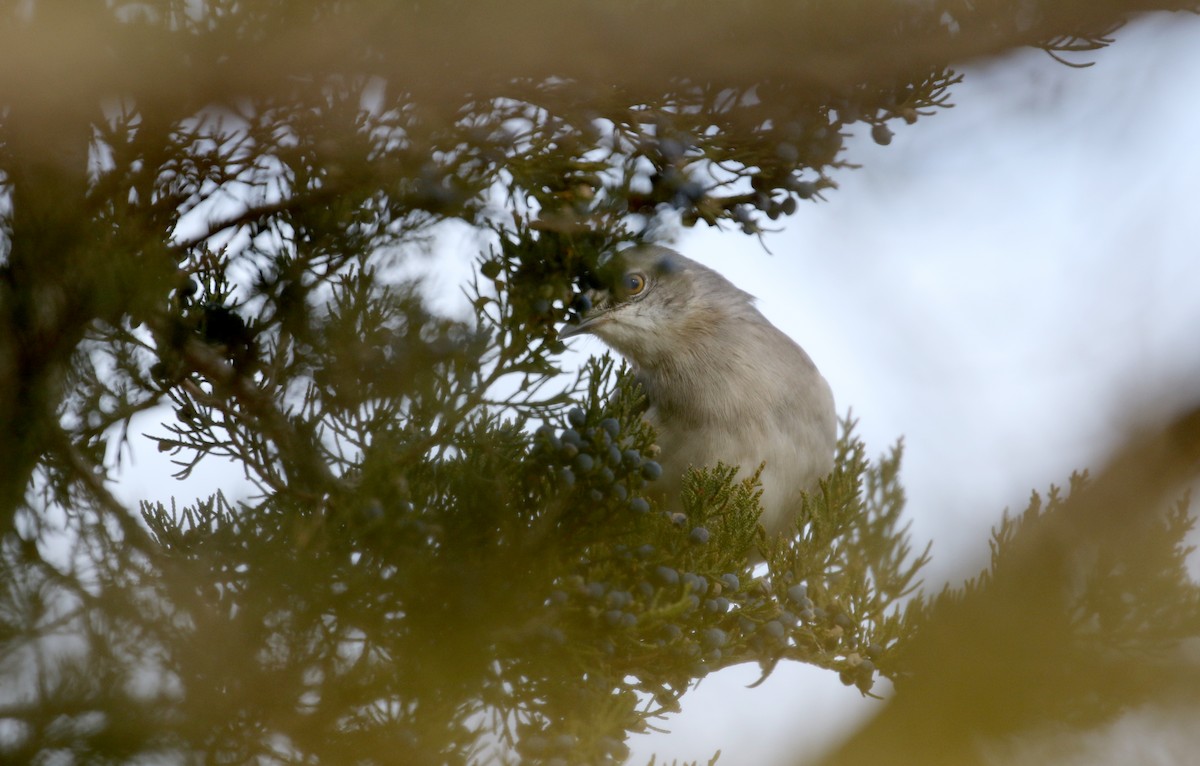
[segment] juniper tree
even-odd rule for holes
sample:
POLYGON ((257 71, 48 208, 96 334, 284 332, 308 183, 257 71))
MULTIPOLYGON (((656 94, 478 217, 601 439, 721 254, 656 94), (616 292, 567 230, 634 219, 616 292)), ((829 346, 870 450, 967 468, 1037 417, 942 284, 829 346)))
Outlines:
MULTIPOLYGON (((847 131, 857 125, 885 144, 893 128, 943 107, 958 76, 944 61, 1022 43, 1064 52, 1099 47, 1123 10, 998 4, 881 5, 868 22, 847 9, 739 7, 736 24, 706 6, 532 4, 496 15, 476 4, 101 2, 88 5, 44 1, 6 4, 1 64, 28 63, 27 85, 9 91, 2 117, 4 212, 0 350, 4 532, 0 545, 1 753, 15 762, 598 762, 622 760, 627 735, 670 713, 700 677, 736 663, 811 662, 869 695, 881 674, 902 685, 924 666, 908 646, 967 590, 932 601, 913 594, 925 555, 905 534, 899 448, 870 461, 847 419, 835 470, 805 502, 793 535, 774 541, 757 530, 757 482, 734 480, 736 466, 709 466, 689 476, 678 512, 662 510, 653 432, 641 421, 642 393, 610 358, 565 371, 556 334, 580 285, 606 281, 605 254, 646 236, 648 222, 670 210, 683 226, 711 225, 750 235, 835 189, 847 131), (254 491, 122 506, 107 481, 136 414, 162 414, 151 434, 185 477, 202 461, 234 460, 254 491), (435 315, 410 267, 449 220, 481 230, 467 319, 435 315), (526 58, 531 35, 506 40, 535 12, 571 31, 574 52, 526 58), (746 56, 738 68, 683 54, 694 24, 727 29, 715 51, 746 56), (637 40, 660 42, 614 53, 588 23, 613 12, 637 40), (778 50, 765 59, 740 34, 766 34, 778 50), (632 78, 619 59, 645 66, 632 78)), ((1156 609, 1195 605, 1175 549, 1189 522, 1179 511, 1161 528, 1149 569, 1162 575, 1156 609)), ((1117 625, 1138 639, 1136 613, 1109 599, 1117 625)), ((998 551, 1014 547, 1011 525, 997 540, 998 551)))

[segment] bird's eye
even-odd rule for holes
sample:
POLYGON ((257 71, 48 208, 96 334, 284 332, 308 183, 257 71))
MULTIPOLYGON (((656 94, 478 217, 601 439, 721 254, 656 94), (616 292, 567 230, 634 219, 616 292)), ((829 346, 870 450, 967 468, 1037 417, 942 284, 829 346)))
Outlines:
POLYGON ((646 279, 641 273, 631 273, 624 276, 624 287, 628 296, 635 296, 641 293, 646 288, 646 279))

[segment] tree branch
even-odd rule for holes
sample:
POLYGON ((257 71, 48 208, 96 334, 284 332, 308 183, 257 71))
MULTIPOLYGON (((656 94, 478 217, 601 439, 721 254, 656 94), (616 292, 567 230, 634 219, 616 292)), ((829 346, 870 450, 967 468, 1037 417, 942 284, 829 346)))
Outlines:
POLYGON ((194 104, 279 92, 296 79, 351 71, 388 77, 394 87, 419 92, 424 99, 454 103, 468 93, 487 96, 497 84, 523 78, 564 77, 603 94, 617 87, 631 93, 654 93, 673 80, 729 82, 774 79, 831 87, 899 76, 954 61, 993 55, 1011 48, 1108 29, 1132 14, 1157 10, 1196 10, 1197 3, 1187 0, 1046 0, 1024 4, 1019 15, 1010 0, 976 0, 970 7, 945 5, 954 25, 936 24, 941 8, 931 8, 934 24, 912 25, 916 5, 886 0, 815 3, 781 3, 759 0, 681 4, 666 2, 527 0, 518 3, 462 2, 386 6, 366 4, 260 36, 223 28, 202 32, 173 31, 165 45, 162 30, 153 24, 123 24, 70 8, 40 9, 32 23, 9 23, 0 32, 0 72, 22 73, 17 89, 28 104, 40 106, 48 128, 63 102, 132 93, 162 104, 194 104))

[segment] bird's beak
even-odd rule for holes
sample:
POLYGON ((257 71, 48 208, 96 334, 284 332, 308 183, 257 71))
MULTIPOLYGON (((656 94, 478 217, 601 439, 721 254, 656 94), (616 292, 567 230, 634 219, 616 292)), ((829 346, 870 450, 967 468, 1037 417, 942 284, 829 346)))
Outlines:
POLYGON ((606 318, 607 292, 599 290, 590 290, 580 296, 583 302, 577 321, 565 325, 558 331, 558 338, 562 340, 591 332, 593 328, 606 318))
POLYGON ((603 314, 599 315, 593 314, 593 315, 585 317, 574 323, 564 325, 558 332, 558 339, 563 340, 580 335, 589 333, 594 326, 603 318, 603 314))

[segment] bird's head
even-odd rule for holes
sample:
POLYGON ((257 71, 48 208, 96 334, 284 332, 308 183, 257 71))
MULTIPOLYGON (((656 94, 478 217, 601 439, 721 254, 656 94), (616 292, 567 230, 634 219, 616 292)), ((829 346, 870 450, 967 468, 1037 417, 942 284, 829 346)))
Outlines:
POLYGON ((623 251, 616 255, 619 276, 611 286, 587 291, 583 296, 579 322, 564 327, 560 334, 561 339, 586 333, 592 334, 639 366, 653 365, 712 333, 720 320, 747 311, 755 314, 750 297, 714 271, 667 248, 656 246, 642 246, 623 251))

